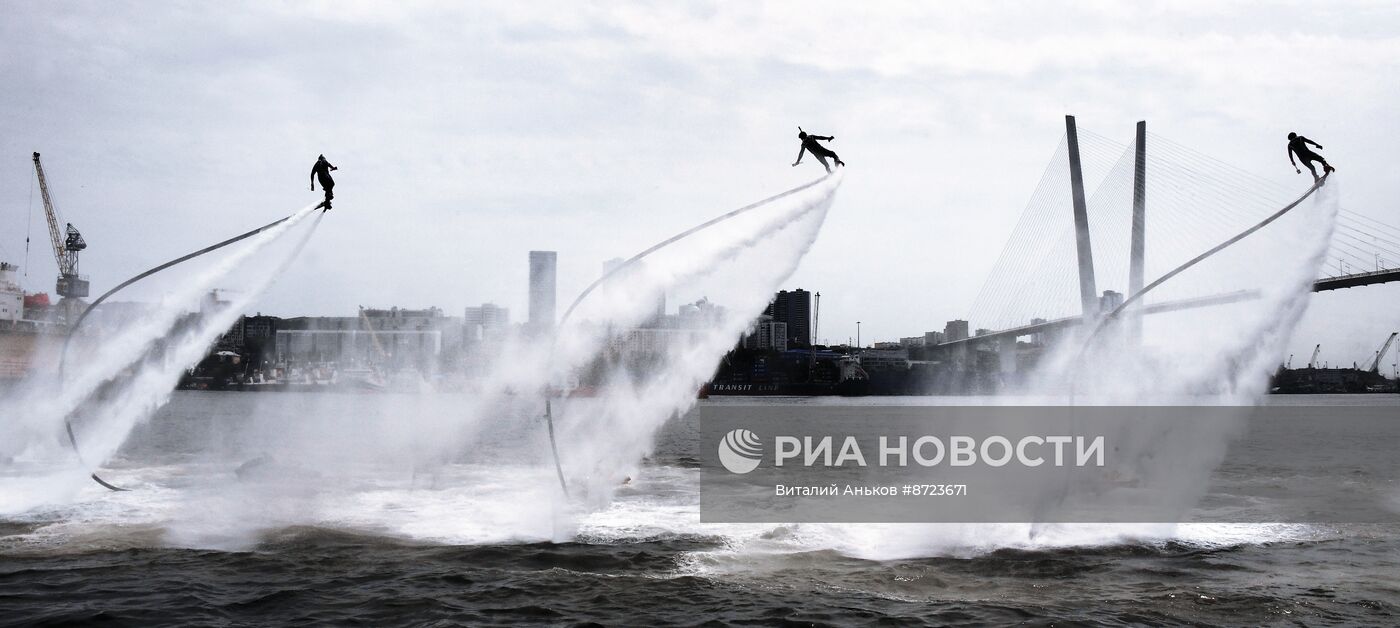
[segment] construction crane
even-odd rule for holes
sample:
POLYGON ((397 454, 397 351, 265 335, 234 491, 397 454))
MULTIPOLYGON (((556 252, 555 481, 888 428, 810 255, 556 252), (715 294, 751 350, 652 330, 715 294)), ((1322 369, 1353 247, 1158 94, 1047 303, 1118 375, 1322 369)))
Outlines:
POLYGON ((1379 374, 1379 369, 1382 357, 1386 354, 1400 332, 1393 332, 1387 339, 1376 353, 1374 358, 1364 370, 1374 373, 1379 374))
MULTIPOLYGON (((56 285, 56 292, 65 300, 87 297, 89 293, 89 282, 79 275, 79 252, 85 249, 87 245, 78 230, 70 223, 65 223, 65 228, 61 233, 59 225, 62 221, 53 203, 40 158, 40 153, 34 151, 33 160, 39 183, 53 249, 59 272, 56 285)), ((73 309, 70 301, 65 311, 73 309)))
POLYGON ((1317 361, 1320 351, 1320 344, 1317 344, 1306 367, 1310 369, 1315 369, 1317 365, 1317 361))

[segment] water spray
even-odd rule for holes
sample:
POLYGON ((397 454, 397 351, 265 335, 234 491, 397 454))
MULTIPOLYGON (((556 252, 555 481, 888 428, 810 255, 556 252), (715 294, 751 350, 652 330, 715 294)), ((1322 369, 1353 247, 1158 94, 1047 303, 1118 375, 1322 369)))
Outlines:
MULTIPOLYGON (((1122 315, 1128 308, 1141 301, 1146 294, 1192 267, 1237 243, 1287 214, 1316 193, 1326 182, 1325 175, 1295 200, 1244 230, 1174 268, 1143 287, 1106 314, 1098 317, 1097 322, 1069 365, 1069 406, 1074 407, 1078 382, 1086 357, 1104 331, 1122 315)), ((1052 488, 1055 493, 1053 500, 1041 505, 1041 508, 1053 508, 1052 504, 1062 505, 1073 492, 1067 477, 1063 482, 1052 488)), ((1045 523, 1033 522, 1029 533, 1032 540, 1042 535, 1045 523)), ((1076 414, 1071 412, 1069 419, 1072 424, 1078 421, 1076 414)))
MULTIPOLYGON (((308 207, 257 228, 156 266, 126 280, 104 293, 87 306, 69 328, 61 351, 57 371, 61 387, 62 385, 68 352, 75 333, 94 308, 121 290, 144 279, 167 269, 257 235, 275 227, 312 208, 308 207)), ((77 443, 72 423, 73 410, 64 415, 64 425, 69 444, 82 465, 88 466, 83 459, 77 443)), ((289 258, 295 258, 320 223, 319 215, 312 227, 297 245, 296 249, 289 258)), ((112 491, 124 491, 129 490, 112 484, 103 479, 94 471, 89 474, 95 482, 112 491)))
POLYGON ((1070 404, 1073 406, 1078 372, 1085 356, 1103 330, 1131 305, 1140 300, 1145 294, 1193 266, 1240 241, 1288 213, 1310 197, 1325 184, 1328 175, 1325 175, 1314 183, 1308 190, 1295 200, 1254 225, 1191 259, 1153 281, 1126 299, 1106 315, 1102 316, 1080 349, 1073 363, 1070 386, 1070 404))
MULTIPOLYGON (((811 188, 831 178, 836 172, 832 171, 824 176, 802 185, 739 208, 683 231, 646 249, 606 272, 584 289, 565 311, 558 322, 558 326, 562 327, 585 298, 599 286, 651 254, 672 244, 715 225, 758 208, 811 188)), ((545 390, 545 418, 552 457, 561 489, 566 498, 570 496, 558 452, 552 413, 552 404, 548 390, 545 390)), ((550 353, 551 357, 555 354, 558 344, 557 332, 551 344, 550 353)))

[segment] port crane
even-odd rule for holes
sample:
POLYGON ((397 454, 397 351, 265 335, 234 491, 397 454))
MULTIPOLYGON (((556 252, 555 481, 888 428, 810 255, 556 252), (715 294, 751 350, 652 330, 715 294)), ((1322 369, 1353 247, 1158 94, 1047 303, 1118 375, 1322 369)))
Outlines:
POLYGON ((59 272, 55 290, 66 303, 65 310, 72 310, 71 300, 89 296, 89 281, 79 275, 79 252, 85 249, 87 245, 79 231, 70 223, 64 223, 65 229, 61 231, 59 225, 62 221, 52 201, 45 174, 40 159, 40 153, 33 152, 33 161, 38 179, 52 246, 59 272))
POLYGON ((1317 366, 1317 361, 1320 351, 1320 344, 1316 344, 1315 348, 1307 365, 1307 368, 1311 369, 1315 369, 1317 366))
POLYGON ((1363 369, 1372 373, 1379 373, 1380 364, 1383 357, 1388 351, 1394 342, 1397 336, 1400 332, 1392 332, 1377 352, 1367 368, 1363 369))

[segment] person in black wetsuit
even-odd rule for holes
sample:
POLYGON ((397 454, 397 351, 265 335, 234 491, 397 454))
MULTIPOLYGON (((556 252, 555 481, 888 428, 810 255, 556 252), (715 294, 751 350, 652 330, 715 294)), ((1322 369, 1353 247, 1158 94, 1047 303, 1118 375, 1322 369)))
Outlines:
POLYGON ((1308 144, 1322 150, 1322 146, 1291 131, 1288 135, 1288 152, 1290 161, 1295 167, 1296 174, 1302 173, 1294 159, 1295 155, 1299 161, 1302 161, 1304 166, 1308 168, 1315 180, 1320 179, 1312 163, 1314 161, 1320 162, 1324 170, 1324 176, 1335 170, 1324 158, 1311 150, 1308 144))
POLYGON ((318 179, 325 193, 325 200, 316 208, 324 208, 324 211, 328 211, 331 207, 331 202, 333 198, 333 188, 335 184, 330 174, 331 170, 332 172, 338 169, 327 161, 323 154, 317 157, 318 158, 311 171, 311 190, 315 191, 315 186, 318 179))
POLYGON ((836 165, 844 167, 844 162, 840 160, 836 153, 818 143, 818 140, 825 141, 833 141, 835 136, 820 136, 806 133, 799 127, 799 137, 801 144, 797 160, 791 165, 795 167, 800 164, 804 153, 809 152, 823 165, 827 172, 831 172, 831 167, 827 161, 827 157, 833 159, 836 165))

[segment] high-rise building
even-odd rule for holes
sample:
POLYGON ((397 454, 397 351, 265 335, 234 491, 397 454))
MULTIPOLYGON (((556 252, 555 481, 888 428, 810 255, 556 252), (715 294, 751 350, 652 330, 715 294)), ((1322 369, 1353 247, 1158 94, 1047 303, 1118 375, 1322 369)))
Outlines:
POLYGON ((771 316, 763 315, 754 323, 754 329, 745 336, 742 342, 743 347, 749 349, 761 349, 781 351, 787 350, 787 334, 786 323, 779 321, 774 321, 771 316))
POLYGON ((553 251, 529 251, 529 293, 528 324, 532 331, 549 330, 555 325, 556 307, 556 277, 557 253, 553 251))
POLYGON ((1124 300, 1124 295, 1119 292, 1111 290, 1104 290, 1100 299, 1100 314, 1108 314, 1123 304, 1124 300))
POLYGON ((794 347, 811 347, 811 293, 799 288, 792 291, 779 291, 763 314, 773 317, 773 321, 786 323, 788 345, 794 347))
POLYGON ((943 342, 952 342, 969 338, 969 323, 965 320, 958 319, 947 322, 943 334, 943 342))
POLYGON ((469 342, 474 341, 502 337, 509 325, 510 320, 508 308, 501 307, 492 303, 485 303, 477 307, 467 307, 464 311, 464 327, 465 337, 469 342))

